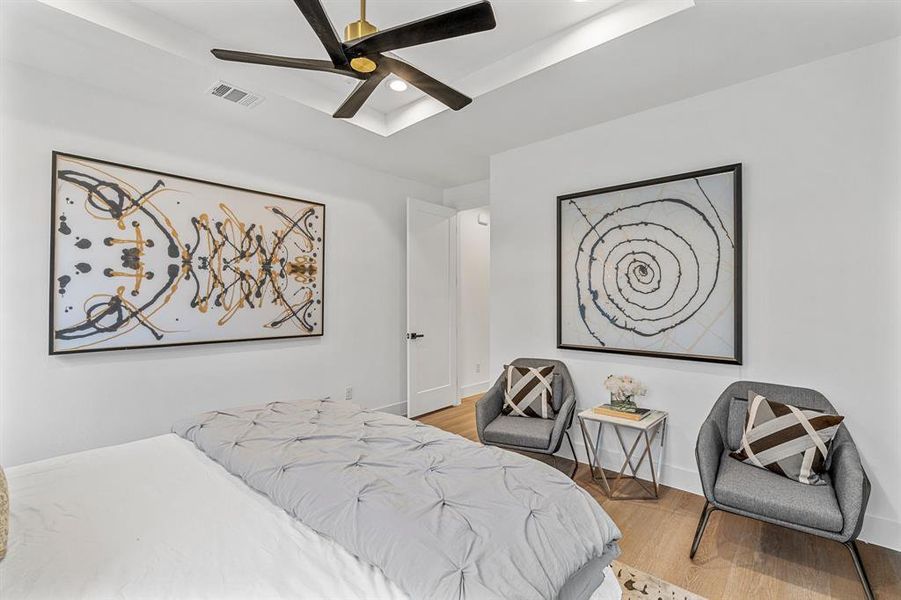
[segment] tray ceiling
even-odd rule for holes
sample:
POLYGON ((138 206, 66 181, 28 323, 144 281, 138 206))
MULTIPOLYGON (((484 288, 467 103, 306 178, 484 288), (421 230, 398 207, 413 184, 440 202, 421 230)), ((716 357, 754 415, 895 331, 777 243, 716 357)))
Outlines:
MULTIPOLYGON (((329 74, 217 61, 208 52, 214 47, 296 57, 328 59, 322 46, 294 3, 288 0, 271 1, 235 0, 214 3, 207 0, 136 0, 112 2, 97 0, 44 0, 42 2, 200 64, 213 65, 223 80, 264 95, 278 94, 330 115, 358 82, 352 79, 329 74)), ((614 0, 526 2, 519 0, 493 0, 498 25, 496 30, 397 51, 397 55, 442 81, 475 98, 693 5, 693 0, 614 0)), ((383 83, 351 123, 386 137, 448 109, 412 86, 404 92, 395 92, 383 83)), ((459 0, 404 1, 376 0, 369 3, 366 18, 383 29, 463 5, 459 0)), ((358 0, 323 0, 339 36, 345 24, 358 18, 358 0)))
MULTIPOLYGON (((484 70, 500 69, 519 78, 483 93, 463 111, 434 113, 415 102, 406 107, 424 111, 425 118, 386 137, 387 119, 380 111, 361 112, 356 120, 368 120, 369 129, 329 116, 342 99, 331 79, 308 87, 280 69, 258 67, 228 73, 208 52, 217 42, 137 3, 88 0, 49 0, 42 2, 0 2, 0 63, 5 71, 2 99, 4 115, 87 128, 96 136, 102 124, 79 120, 91 114, 80 107, 95 98, 187 116, 224 130, 241 129, 271 141, 335 157, 352 164, 447 188, 489 177, 489 157, 514 148, 677 101, 901 35, 901 6, 896 2, 808 0, 804 2, 723 2, 719 0, 695 0, 695 6, 619 36, 625 9, 647 6, 647 2, 626 1, 564 30, 566 43, 550 44, 540 58, 553 59, 580 47, 577 42, 595 46, 552 64, 541 63, 533 53, 521 50, 484 70), (208 91, 220 79, 266 98, 252 110, 210 96, 208 91), (17 93, 18 83, 47 90, 44 95, 17 93), (306 95, 302 101, 295 98, 299 87, 306 95), (60 121, 61 106, 65 107, 67 121, 60 121), (516 68, 533 70, 523 75, 516 68), (597 45, 599 37, 611 40, 597 45)), ((478 72, 466 74, 464 91, 472 92, 480 82, 478 72)), ((577 5, 566 0, 536 0, 522 3, 548 6, 577 5)), ((305 25, 290 12, 290 27, 303 34, 305 25)), ((438 62, 425 68, 444 69, 438 62)))

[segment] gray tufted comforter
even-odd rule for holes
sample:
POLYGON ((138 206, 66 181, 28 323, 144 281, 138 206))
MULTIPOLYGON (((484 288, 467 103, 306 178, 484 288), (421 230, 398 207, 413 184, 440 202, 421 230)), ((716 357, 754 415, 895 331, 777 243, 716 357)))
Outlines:
POLYGON ((378 567, 414 599, 524 599, 587 598, 603 579, 602 570, 618 553, 619 530, 594 499, 564 475, 543 463, 500 449, 480 445, 453 434, 394 415, 365 410, 353 404, 323 400, 305 400, 205 413, 175 425, 172 431, 193 442, 202 451, 312 529, 337 541, 352 553, 378 567))

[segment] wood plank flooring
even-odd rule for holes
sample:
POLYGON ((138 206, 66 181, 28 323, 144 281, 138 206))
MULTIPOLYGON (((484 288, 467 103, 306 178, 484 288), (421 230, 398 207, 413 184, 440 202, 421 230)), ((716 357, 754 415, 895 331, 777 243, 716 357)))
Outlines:
MULTIPOLYGON (((582 464, 575 478, 604 508, 623 532, 621 561, 710 599, 813 600, 836 598, 851 600, 865 598, 848 551, 838 543, 718 511, 713 514, 695 560, 689 560, 688 555, 704 500, 701 496, 662 485, 659 501, 627 500, 610 501, 590 478, 587 465, 582 464)), ((871 544, 859 543, 860 551, 877 599, 901 599, 901 553, 871 544)), ((422 422, 477 441, 474 406, 478 396, 463 399, 460 405, 419 417, 422 422)), ((529 454, 534 458, 548 462, 566 473, 572 469, 572 462, 564 459, 529 454)))

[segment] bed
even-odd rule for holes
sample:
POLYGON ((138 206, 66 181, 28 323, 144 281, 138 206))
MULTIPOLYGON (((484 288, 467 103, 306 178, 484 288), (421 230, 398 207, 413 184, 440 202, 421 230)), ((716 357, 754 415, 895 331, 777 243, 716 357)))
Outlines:
MULTIPOLYGON (((319 420, 333 418, 345 428, 350 414, 369 423, 377 437, 391 429, 412 431, 429 446, 451 444, 458 455, 463 441, 468 452, 482 447, 448 433, 391 415, 366 411, 346 403, 303 401, 296 403, 275 403, 236 411, 208 413, 176 426, 174 433, 126 444, 87 451, 11 468, 7 471, 11 503, 10 540, 6 558, 0 564, 0 595, 4 598, 259 598, 398 599, 416 598, 403 574, 389 578, 390 564, 375 566, 352 540, 340 540, 340 531, 328 531, 309 514, 279 507, 277 494, 267 493, 264 485, 235 473, 228 460, 203 446, 224 447, 228 431, 238 431, 236 423, 250 416, 257 419, 260 434, 255 437, 239 432, 249 447, 258 439, 273 440, 273 426, 260 416, 264 409, 304 439, 296 419, 284 415, 312 412, 319 420), (206 443, 190 432, 207 434, 206 443)), ((602 571, 602 582, 582 597, 594 600, 614 600, 622 595, 608 564, 617 554, 615 525, 604 545, 605 553, 589 565, 602 571)), ((517 468, 533 463, 545 478, 556 478, 547 465, 495 449, 486 449, 517 468)), ((323 427, 325 438, 345 453, 353 450, 332 429, 323 427)), ((257 446, 250 472, 260 473, 267 460, 257 446)), ((298 460, 304 480, 322 483, 304 463, 298 460)), ((472 599, 486 597, 477 586, 469 585, 464 597, 472 599)), ((414 455, 434 461, 434 451, 414 455)), ((383 543, 391 545, 390 533, 384 533, 383 543)), ((322 446, 313 451, 321 459, 322 446)), ((327 523, 341 520, 331 515, 327 523)), ((395 430, 394 438, 406 435, 395 430)))

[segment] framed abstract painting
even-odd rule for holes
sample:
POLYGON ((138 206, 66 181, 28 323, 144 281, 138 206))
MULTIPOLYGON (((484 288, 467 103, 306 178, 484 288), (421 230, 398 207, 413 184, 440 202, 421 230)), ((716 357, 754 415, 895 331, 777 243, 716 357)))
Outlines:
POLYGON ((741 164, 720 167, 560 196, 557 201, 557 348, 740 364, 742 360, 741 164))
POLYGON ((325 208, 322 204, 57 152, 53 153, 49 353, 54 354, 222 342, 322 336, 325 300, 323 296, 325 208))

